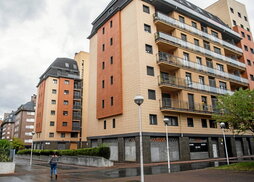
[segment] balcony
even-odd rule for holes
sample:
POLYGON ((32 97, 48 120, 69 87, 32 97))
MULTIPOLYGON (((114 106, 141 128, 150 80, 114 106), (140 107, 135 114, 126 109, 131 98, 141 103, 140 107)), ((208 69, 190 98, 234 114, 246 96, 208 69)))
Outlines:
POLYGON ((216 53, 199 46, 197 46, 193 44, 182 40, 167 34, 161 32, 157 32, 155 36, 155 38, 157 42, 161 41, 178 46, 192 50, 192 51, 196 51, 201 53, 215 58, 226 62, 231 65, 235 66, 238 68, 245 70, 245 64, 236 60, 233 59, 216 53))
POLYGON ((207 33, 207 31, 202 31, 196 28, 181 22, 168 16, 163 14, 159 12, 156 12, 154 15, 154 21, 162 21, 162 22, 175 27, 185 30, 192 33, 210 40, 216 43, 218 43, 237 53, 242 55, 243 52, 242 49, 228 42, 218 38, 214 36, 207 33))
POLYGON ((73 105, 73 109, 76 110, 80 110, 81 109, 81 105, 73 105))
POLYGON ((74 83, 74 89, 78 90, 82 89, 82 87, 81 82, 77 82, 79 83, 74 83))
POLYGON ((81 99, 81 95, 74 95, 74 99, 81 99))
POLYGON ((220 88, 213 87, 188 80, 187 79, 177 78, 173 76, 167 75, 161 75, 159 78, 159 85, 161 88, 166 87, 172 87, 182 89, 182 88, 187 89, 195 89, 195 90, 207 92, 217 94, 226 94, 233 95, 234 93, 234 92, 220 88))
POLYGON ((226 78, 235 82, 245 85, 245 86, 248 85, 248 80, 239 76, 224 72, 216 69, 210 68, 206 66, 200 65, 200 64, 189 61, 183 59, 164 52, 159 52, 157 58, 157 62, 160 64, 166 64, 175 66, 180 67, 188 68, 193 69, 198 71, 207 73, 221 77, 226 78))
POLYGON ((81 113, 73 113, 73 120, 80 120, 81 118, 81 113))
POLYGON ((204 103, 192 103, 185 101, 168 98, 162 98, 162 100, 160 102, 160 107, 161 111, 168 112, 180 112, 184 113, 188 112, 194 114, 201 114, 210 115, 215 112, 216 112, 216 109, 215 109, 211 106, 204 103))

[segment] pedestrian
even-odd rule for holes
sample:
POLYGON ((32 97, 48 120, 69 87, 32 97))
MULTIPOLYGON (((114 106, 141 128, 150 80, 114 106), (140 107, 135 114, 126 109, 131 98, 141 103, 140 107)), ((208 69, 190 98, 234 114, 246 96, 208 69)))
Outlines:
POLYGON ((49 161, 50 167, 50 176, 52 179, 54 173, 56 180, 57 178, 57 169, 58 157, 56 153, 57 152, 54 152, 49 161))

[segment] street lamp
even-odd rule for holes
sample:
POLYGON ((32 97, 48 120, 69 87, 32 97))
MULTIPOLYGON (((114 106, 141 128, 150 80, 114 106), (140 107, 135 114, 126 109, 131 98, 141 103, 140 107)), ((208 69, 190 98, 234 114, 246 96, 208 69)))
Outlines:
POLYGON ((36 133, 33 131, 31 132, 32 136, 32 142, 31 149, 30 162, 30 167, 32 164, 32 158, 33 144, 33 135, 36 133))
POLYGON ((139 126, 140 132, 139 130, 140 140, 140 161, 141 177, 141 182, 144 182, 144 173, 143 158, 143 148, 142 144, 143 146, 142 137, 142 122, 141 109, 141 105, 144 101, 144 97, 140 96, 136 96, 134 99, 134 101, 139 107, 139 126))
POLYGON ((229 161, 227 147, 225 135, 224 129, 225 131, 225 124, 226 123, 222 122, 221 121, 220 126, 222 130, 224 141, 225 151, 226 153, 227 163, 229 166, 229 161))
POLYGON ((168 131, 167 126, 168 126, 170 121, 169 118, 164 118, 163 120, 165 124, 166 128, 166 138, 167 148, 167 152, 168 166, 168 173, 172 172, 171 171, 170 164, 170 157, 169 146, 168 135, 168 131))

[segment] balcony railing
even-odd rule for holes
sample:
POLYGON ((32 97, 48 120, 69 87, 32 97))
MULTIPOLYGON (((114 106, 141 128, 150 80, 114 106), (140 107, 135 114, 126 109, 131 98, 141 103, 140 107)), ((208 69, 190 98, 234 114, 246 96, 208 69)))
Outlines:
POLYGON ((162 100, 160 102, 160 106, 161 110, 173 110, 184 111, 195 112, 206 113, 210 113, 217 112, 217 110, 212 106, 205 103, 193 103, 185 101, 168 98, 162 98, 162 100))
POLYGON ((81 105, 73 105, 73 109, 81 109, 81 105))
POLYGON ((196 51, 206 55, 211 56, 217 59, 219 59, 221 60, 239 67, 245 68, 245 64, 236 60, 233 59, 216 53, 199 46, 197 46, 193 44, 182 40, 167 34, 161 32, 157 32, 155 36, 156 40, 157 40, 161 39, 166 41, 177 45, 182 47, 196 51))
POLYGON ((169 86, 173 86, 182 88, 186 88, 198 90, 204 91, 217 94, 226 94, 233 95, 234 93, 234 92, 220 88, 213 87, 206 85, 205 85, 195 82, 185 79, 181 78, 177 78, 173 76, 167 75, 161 75, 159 78, 159 85, 162 86, 162 85, 169 86))
POLYGON ((206 38, 212 41, 220 44, 226 47, 238 52, 243 53, 242 49, 228 42, 218 38, 205 32, 200 30, 196 28, 181 22, 168 16, 163 14, 159 12, 156 12, 154 16, 154 20, 159 20, 171 25, 175 26, 182 29, 186 30, 199 36, 205 37, 206 38))
POLYGON ((74 99, 81 99, 81 95, 74 95, 74 99))
POLYGON ((73 120, 80 120, 81 118, 81 114, 73 114, 73 120))
POLYGON ((79 131, 80 129, 80 127, 78 126, 76 127, 72 126, 72 131, 79 131))
POLYGON ((183 59, 164 52, 159 52, 157 58, 158 60, 156 61, 160 62, 164 62, 170 64, 178 65, 182 67, 185 67, 194 69, 199 71, 206 72, 222 77, 226 78, 239 82, 246 84, 248 84, 248 80, 239 76, 238 76, 228 73, 215 69, 207 67, 207 66, 200 65, 200 64, 189 61, 183 59))

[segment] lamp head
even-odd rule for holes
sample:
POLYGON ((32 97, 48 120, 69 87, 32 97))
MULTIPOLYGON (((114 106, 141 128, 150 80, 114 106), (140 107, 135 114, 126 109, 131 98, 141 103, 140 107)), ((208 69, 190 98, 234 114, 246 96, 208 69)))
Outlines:
POLYGON ((169 118, 164 118, 163 121, 165 124, 166 125, 168 126, 170 121, 169 118))
POLYGON ((36 132, 32 131, 32 135, 36 134, 34 133, 36 132))
POLYGON ((144 102, 144 97, 142 96, 137 96, 134 98, 134 102, 139 106, 144 102))
POLYGON ((221 122, 220 125, 221 128, 225 128, 225 123, 223 122, 221 122))

